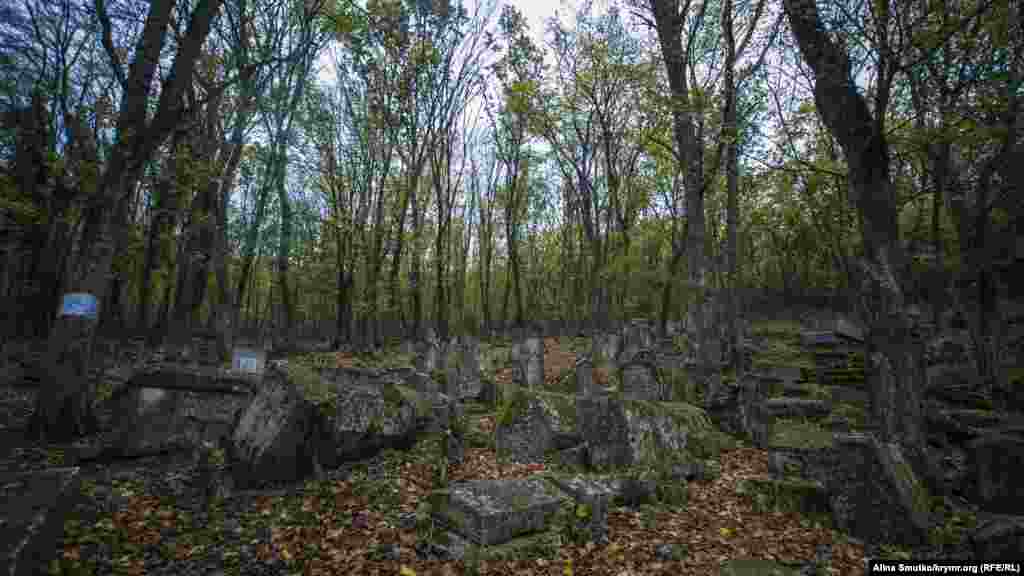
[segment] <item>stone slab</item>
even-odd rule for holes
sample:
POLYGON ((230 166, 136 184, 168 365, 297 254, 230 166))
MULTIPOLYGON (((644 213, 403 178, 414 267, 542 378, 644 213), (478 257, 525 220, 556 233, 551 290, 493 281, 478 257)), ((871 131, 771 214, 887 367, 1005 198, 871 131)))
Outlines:
POLYGON ((540 477, 518 479, 478 480, 454 484, 447 490, 438 491, 431 495, 432 513, 436 518, 475 543, 483 545, 494 545, 503 543, 523 534, 543 530, 565 498, 556 488, 540 477))

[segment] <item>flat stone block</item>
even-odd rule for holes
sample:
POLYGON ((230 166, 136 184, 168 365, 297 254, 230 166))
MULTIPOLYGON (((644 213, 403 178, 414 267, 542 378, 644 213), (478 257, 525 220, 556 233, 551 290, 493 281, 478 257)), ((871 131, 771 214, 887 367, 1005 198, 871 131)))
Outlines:
POLYGON ((435 492, 431 497, 433 515, 456 531, 477 544, 492 545, 504 543, 521 534, 543 530, 551 516, 556 513, 564 498, 557 489, 542 478, 480 480, 455 484, 447 490, 435 492))

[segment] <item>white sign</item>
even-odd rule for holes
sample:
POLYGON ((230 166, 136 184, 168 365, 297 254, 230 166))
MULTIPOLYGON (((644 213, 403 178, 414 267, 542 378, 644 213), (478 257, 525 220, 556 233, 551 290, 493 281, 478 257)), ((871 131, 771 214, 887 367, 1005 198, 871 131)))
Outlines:
POLYGON ((95 319, 97 318, 97 303, 96 299, 93 295, 86 293, 70 293, 64 295, 61 308, 59 312, 59 316, 80 316, 95 319))

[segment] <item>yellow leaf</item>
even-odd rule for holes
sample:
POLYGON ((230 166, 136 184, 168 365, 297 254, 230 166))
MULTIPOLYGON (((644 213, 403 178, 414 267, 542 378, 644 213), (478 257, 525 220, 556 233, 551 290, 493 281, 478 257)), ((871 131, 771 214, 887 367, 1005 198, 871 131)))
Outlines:
POLYGON ((728 528, 722 527, 721 529, 720 527, 720 532, 721 536, 726 537, 727 537, 731 536, 733 532, 732 530, 728 528))
POLYGON ((412 569, 405 565, 402 565, 399 572, 400 576, 416 576, 416 572, 412 569))

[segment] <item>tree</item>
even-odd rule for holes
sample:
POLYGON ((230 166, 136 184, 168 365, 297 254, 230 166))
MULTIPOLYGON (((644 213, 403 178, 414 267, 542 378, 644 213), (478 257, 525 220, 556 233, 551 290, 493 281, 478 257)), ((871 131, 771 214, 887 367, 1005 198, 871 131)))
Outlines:
MULTIPOLYGON (((890 156, 884 128, 884 114, 895 67, 890 54, 883 54, 873 114, 853 82, 849 54, 825 33, 814 2, 810 0, 784 0, 784 10, 804 60, 813 72, 815 103, 825 124, 841 146, 848 165, 851 195, 861 221, 865 255, 861 262, 860 309, 867 323, 866 371, 872 398, 871 406, 884 441, 903 443, 917 472, 927 472, 922 425, 922 398, 924 383, 921 342, 914 337, 913 319, 906 311, 909 298, 905 291, 906 257, 898 236, 896 197, 890 175, 890 156)), ((878 3, 876 10, 885 11, 888 7, 878 3)), ((885 21, 884 15, 876 13, 877 20, 885 21)))
POLYGON ((503 314, 507 311, 509 296, 514 294, 516 307, 515 324, 522 329, 526 322, 523 300, 519 247, 523 213, 528 202, 528 175, 529 155, 527 151, 529 102, 538 85, 544 68, 542 53, 529 36, 526 18, 514 7, 507 5, 503 7, 499 22, 500 37, 504 45, 504 51, 493 69, 503 92, 504 104, 496 119, 496 140, 499 156, 504 169, 504 219, 510 281, 507 285, 502 309, 503 314))
MULTIPOLYGON (((117 54, 111 47, 109 27, 105 27, 104 38, 116 77, 125 77, 123 98, 116 125, 116 140, 110 155, 104 163, 94 193, 96 198, 87 209, 81 255, 69 281, 70 292, 88 294, 101 303, 108 287, 108 277, 115 254, 124 241, 125 223, 119 219, 124 212, 122 206, 138 182, 144 165, 183 118, 182 96, 190 84, 201 48, 220 9, 221 0, 200 0, 190 15, 187 30, 179 40, 169 72, 161 81, 160 95, 152 119, 148 118, 150 92, 172 17, 173 1, 155 0, 151 4, 127 75, 123 74, 117 54)), ((62 315, 57 319, 49 339, 47 380, 40 391, 30 426, 32 434, 56 441, 86 434, 95 427, 95 418, 92 411, 93 385, 89 377, 97 316, 62 315)), ((83 130, 75 135, 77 144, 88 150, 93 148, 92 135, 83 130)), ((105 6, 99 5, 101 18, 106 18, 105 6)), ((93 157, 87 159, 99 165, 99 158, 93 157)))
POLYGON ((726 294, 728 312, 727 331, 731 364, 738 382, 743 368, 741 331, 739 323, 738 268, 739 258, 738 254, 739 198, 738 184, 739 170, 739 121, 737 109, 737 94, 744 81, 760 67, 779 27, 781 17, 772 28, 769 38, 765 43, 759 58, 754 65, 745 68, 737 81, 735 69, 756 29, 766 1, 760 0, 754 8, 747 30, 739 47, 737 49, 732 0, 722 0, 721 24, 725 46, 722 125, 724 145, 727 197, 727 245, 726 252, 728 280, 726 294))
MULTIPOLYGON (((672 99, 671 105, 675 146, 686 195, 686 243, 688 287, 696 296, 692 310, 698 366, 698 380, 708 392, 706 398, 710 399, 714 397, 720 383, 720 344, 713 328, 712 304, 705 252, 705 219, 704 198, 715 170, 705 171, 700 113, 704 103, 698 93, 692 92, 688 69, 698 50, 695 46, 697 31, 703 26, 708 3, 692 6, 688 0, 680 4, 679 0, 648 0, 647 6, 654 19, 653 26, 656 30, 667 72, 672 99)), ((679 260, 683 252, 682 242, 673 247, 672 265, 679 260)))

